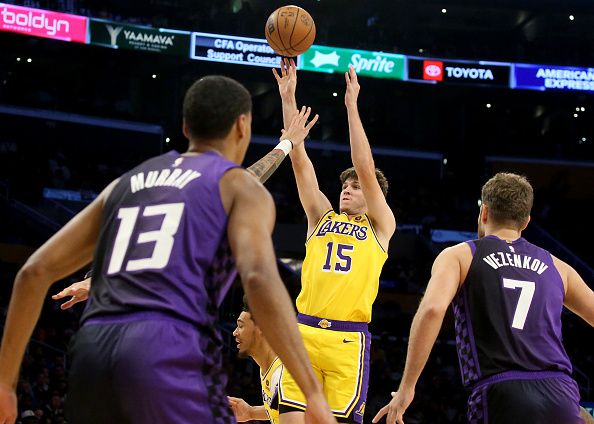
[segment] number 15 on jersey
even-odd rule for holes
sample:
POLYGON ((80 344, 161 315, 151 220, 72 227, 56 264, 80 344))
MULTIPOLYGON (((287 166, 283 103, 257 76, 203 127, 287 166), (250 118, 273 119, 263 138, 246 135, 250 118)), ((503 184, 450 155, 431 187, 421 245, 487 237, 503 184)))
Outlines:
POLYGON ((352 265, 352 259, 351 255, 354 250, 354 246, 347 244, 329 242, 327 245, 327 252, 325 264, 322 268, 322 272, 329 272, 346 273, 350 272, 352 265))

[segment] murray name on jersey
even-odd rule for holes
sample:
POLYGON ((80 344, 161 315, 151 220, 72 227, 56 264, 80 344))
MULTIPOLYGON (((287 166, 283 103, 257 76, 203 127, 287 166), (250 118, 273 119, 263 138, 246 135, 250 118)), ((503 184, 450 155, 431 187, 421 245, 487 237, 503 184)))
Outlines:
POLYGON ((508 266, 530 270, 534 271, 539 275, 543 274, 543 272, 547 270, 549 266, 540 260, 527 255, 505 252, 495 252, 487 255, 482 258, 486 263, 494 269, 508 266))
POLYGON ((135 193, 141 190, 156 187, 174 187, 182 190, 188 183, 201 176, 201 173, 197 171, 189 169, 185 171, 179 168, 173 170, 166 168, 167 169, 148 171, 145 176, 145 172, 140 172, 131 176, 130 181, 131 192, 135 193))

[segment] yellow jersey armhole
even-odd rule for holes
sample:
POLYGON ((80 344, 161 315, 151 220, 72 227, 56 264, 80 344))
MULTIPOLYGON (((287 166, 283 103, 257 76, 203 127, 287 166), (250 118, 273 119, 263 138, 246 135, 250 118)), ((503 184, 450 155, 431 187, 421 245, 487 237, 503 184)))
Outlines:
POLYGON ((306 245, 314 234, 315 234, 323 220, 325 219, 330 212, 334 212, 335 211, 331 208, 324 212, 324 213, 318 221, 312 232, 307 238, 305 244, 306 245))
POLYGON ((369 223, 369 227, 370 227, 376 242, 379 247, 382 251, 383 253, 387 254, 387 252, 381 244, 377 236, 377 234, 374 227, 372 222, 370 218, 367 214, 364 214, 366 218, 369 223))

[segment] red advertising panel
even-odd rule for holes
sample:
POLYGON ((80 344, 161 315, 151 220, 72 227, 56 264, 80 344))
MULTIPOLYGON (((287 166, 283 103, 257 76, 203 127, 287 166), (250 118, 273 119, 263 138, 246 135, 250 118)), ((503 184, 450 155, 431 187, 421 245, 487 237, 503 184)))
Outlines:
POLYGON ((86 43, 87 35, 87 26, 88 18, 80 16, 49 11, 0 3, 0 31, 14 32, 34 36, 81 43, 86 43))
POLYGON ((436 61, 424 60, 423 63, 423 80, 443 81, 443 61, 436 61))

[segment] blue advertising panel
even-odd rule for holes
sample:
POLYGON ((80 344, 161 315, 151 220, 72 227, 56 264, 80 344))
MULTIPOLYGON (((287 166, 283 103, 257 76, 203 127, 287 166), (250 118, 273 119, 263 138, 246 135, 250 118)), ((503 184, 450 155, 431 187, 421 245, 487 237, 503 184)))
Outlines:
POLYGON ((237 64, 268 67, 279 67, 282 58, 274 52, 265 39, 261 39, 214 34, 193 32, 192 36, 191 55, 192 59, 216 62, 237 64))
POLYGON ((525 64, 513 64, 512 88, 538 90, 542 91, 551 90, 580 91, 585 91, 590 92, 594 91, 594 68, 586 68, 525 64))

